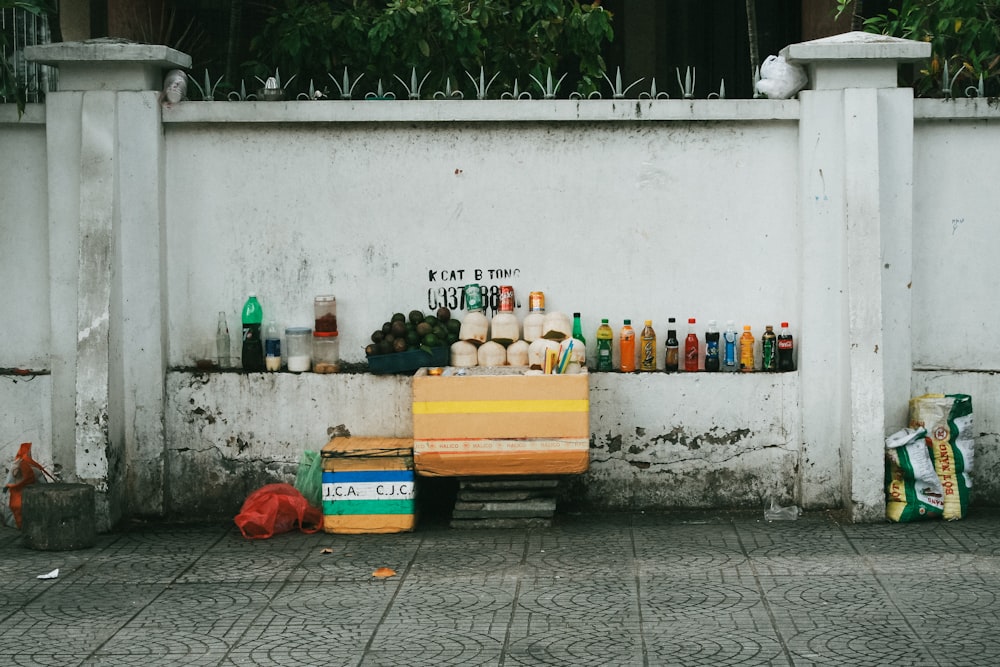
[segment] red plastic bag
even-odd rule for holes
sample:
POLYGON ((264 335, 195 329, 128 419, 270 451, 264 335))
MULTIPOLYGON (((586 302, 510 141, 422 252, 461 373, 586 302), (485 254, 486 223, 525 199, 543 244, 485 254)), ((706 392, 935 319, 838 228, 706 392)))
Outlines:
POLYGON ((316 533, 320 528, 322 513, 318 508, 312 507, 301 493, 291 485, 286 483, 274 483, 260 488, 248 496, 234 520, 246 539, 265 539, 281 533, 291 531, 297 525, 303 533, 316 533))
POLYGON ((6 524, 10 522, 8 517, 12 518, 17 528, 21 527, 22 490, 28 485, 37 482, 47 482, 46 476, 54 482, 54 477, 40 464, 31 457, 31 442, 21 443, 21 444, 6 478, 4 489, 9 495, 4 504, 3 511, 0 515, 0 524, 6 524))

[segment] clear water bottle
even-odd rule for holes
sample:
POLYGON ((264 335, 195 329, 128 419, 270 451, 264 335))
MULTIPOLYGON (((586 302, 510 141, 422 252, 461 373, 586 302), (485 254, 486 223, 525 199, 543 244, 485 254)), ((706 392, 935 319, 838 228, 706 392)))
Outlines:
POLYGON ((216 337, 217 361, 219 368, 229 368, 231 364, 231 338, 225 312, 221 310, 218 314, 217 332, 216 337))

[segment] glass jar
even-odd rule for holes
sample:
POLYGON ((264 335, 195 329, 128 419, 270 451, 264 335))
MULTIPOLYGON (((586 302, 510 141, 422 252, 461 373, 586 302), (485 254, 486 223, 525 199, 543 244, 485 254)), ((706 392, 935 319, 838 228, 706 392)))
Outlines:
POLYGON ((311 348, 312 330, 307 327, 290 327, 285 329, 286 359, 287 370, 296 373, 309 371, 311 367, 311 348))
POLYGON ((339 338, 337 332, 317 332, 313 334, 312 349, 313 372, 318 373, 335 373, 340 371, 339 354, 339 338))
POLYGON ((336 298, 332 295, 321 295, 314 298, 314 304, 315 320, 314 325, 316 333, 336 333, 338 330, 337 326, 336 307, 336 298))

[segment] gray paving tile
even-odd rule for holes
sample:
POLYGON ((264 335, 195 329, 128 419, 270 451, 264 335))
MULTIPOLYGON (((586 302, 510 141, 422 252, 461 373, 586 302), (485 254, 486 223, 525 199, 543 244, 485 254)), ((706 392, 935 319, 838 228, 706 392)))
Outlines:
POLYGON ((267 540, 245 541, 232 525, 184 526, 140 525, 129 531, 102 536, 94 549, 49 553, 24 549, 15 530, 0 529, 0 652, 12 665, 442 665, 779 665, 872 664, 980 665, 1000 663, 996 626, 1000 626, 1000 512, 984 512, 959 522, 852 525, 836 513, 807 514, 797 521, 767 523, 757 511, 659 514, 559 515, 551 529, 453 530, 438 527, 395 535, 286 534, 267 540), (377 567, 392 567, 397 575, 380 581, 370 576, 377 567), (44 582, 35 576, 60 566, 60 578, 44 582), (39 639, 24 652, 20 637, 39 639))

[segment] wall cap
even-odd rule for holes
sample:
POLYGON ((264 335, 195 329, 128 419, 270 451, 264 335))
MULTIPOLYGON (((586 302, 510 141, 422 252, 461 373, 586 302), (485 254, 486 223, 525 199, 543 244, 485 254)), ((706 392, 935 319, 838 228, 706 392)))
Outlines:
POLYGON ((788 45, 780 51, 788 62, 802 64, 830 61, 853 60, 911 62, 929 58, 932 50, 930 43, 858 31, 853 31, 847 33, 805 42, 788 45))
POLYGON ((70 62, 134 63, 163 68, 173 67, 190 68, 192 61, 191 56, 164 45, 141 44, 118 38, 100 38, 76 42, 62 42, 40 45, 26 46, 24 52, 27 60, 55 66, 70 62))

